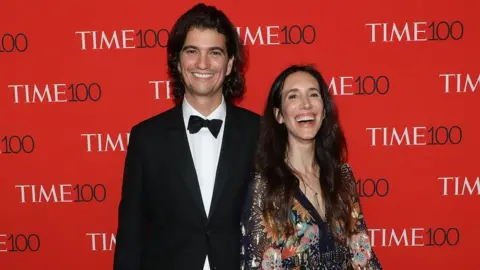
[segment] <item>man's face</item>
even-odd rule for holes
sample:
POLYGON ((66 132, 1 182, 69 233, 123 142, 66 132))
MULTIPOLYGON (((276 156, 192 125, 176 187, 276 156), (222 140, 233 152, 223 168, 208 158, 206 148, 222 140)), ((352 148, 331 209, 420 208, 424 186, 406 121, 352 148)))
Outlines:
POLYGON ((188 33, 182 49, 180 53, 180 59, 178 67, 185 85, 186 95, 199 96, 216 96, 222 94, 222 86, 225 79, 231 72, 234 58, 228 58, 225 37, 214 29, 201 29, 193 28, 188 33))

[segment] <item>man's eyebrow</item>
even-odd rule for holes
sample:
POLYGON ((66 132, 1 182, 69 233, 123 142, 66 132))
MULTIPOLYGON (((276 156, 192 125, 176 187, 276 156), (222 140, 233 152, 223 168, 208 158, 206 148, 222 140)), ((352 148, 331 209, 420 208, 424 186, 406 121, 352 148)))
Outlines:
MULTIPOLYGON (((209 47, 208 49, 209 51, 218 50, 222 52, 223 54, 227 53, 224 51, 226 50, 221 47, 216 46, 212 47, 209 47)), ((183 47, 182 50, 183 51, 190 49, 200 50, 199 48, 193 45, 187 45, 183 47)))
POLYGON ((191 45, 187 45, 183 47, 182 50, 183 51, 190 49, 194 49, 198 50, 198 47, 191 45))

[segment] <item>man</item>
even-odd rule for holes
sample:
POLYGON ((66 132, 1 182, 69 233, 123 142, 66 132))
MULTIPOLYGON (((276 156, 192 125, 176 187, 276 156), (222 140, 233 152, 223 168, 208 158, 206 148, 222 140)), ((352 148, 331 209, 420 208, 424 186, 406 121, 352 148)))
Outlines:
POLYGON ((183 100, 173 108, 142 122, 132 128, 126 157, 117 231, 114 264, 115 270, 162 269, 199 270, 203 269, 234 270, 240 269, 240 221, 247 185, 253 174, 253 162, 254 150, 259 132, 260 116, 230 103, 230 98, 242 95, 244 88, 242 47, 235 29, 224 13, 214 7, 198 4, 181 16, 172 28, 168 46, 168 65, 175 96, 183 100))

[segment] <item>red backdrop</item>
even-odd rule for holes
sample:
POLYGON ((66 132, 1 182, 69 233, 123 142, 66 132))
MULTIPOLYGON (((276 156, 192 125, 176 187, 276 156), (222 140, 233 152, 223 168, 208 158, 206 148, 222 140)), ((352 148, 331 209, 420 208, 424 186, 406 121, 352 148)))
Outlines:
MULTIPOLYGON (((246 94, 240 105, 261 114, 269 88, 275 76, 290 63, 313 63, 323 72, 340 107, 340 115, 350 147, 351 160, 374 247, 385 269, 477 269, 478 229, 480 222, 475 214, 479 206, 480 185, 478 163, 479 141, 478 112, 480 80, 479 74, 480 22, 477 1, 324 1, 287 1, 283 4, 259 1, 223 1, 207 1, 224 10, 236 25, 249 51, 246 94)), ((80 2, 50 0, 25 2, 6 0, 0 9, 0 269, 111 269, 124 158, 130 128, 139 121, 172 107, 166 65, 166 34, 178 16, 193 5, 194 1, 161 1, 143 0, 126 2, 85 0, 80 2)))

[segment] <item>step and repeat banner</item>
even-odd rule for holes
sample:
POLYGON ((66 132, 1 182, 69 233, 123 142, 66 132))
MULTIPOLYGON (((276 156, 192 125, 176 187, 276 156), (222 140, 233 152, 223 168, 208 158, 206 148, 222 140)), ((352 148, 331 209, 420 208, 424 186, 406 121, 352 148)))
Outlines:
MULTIPOLYGON (((478 1, 379 1, 232 1, 207 1, 223 10, 233 21, 248 51, 247 90, 239 105, 261 114, 272 82, 282 69, 291 64, 314 64, 324 75, 340 109, 340 117, 349 143, 350 157, 373 246, 385 269, 479 269, 476 259, 478 249, 480 220, 476 215, 480 206, 479 129, 480 79, 480 22, 478 1)), ((174 104, 167 71, 166 46, 170 29, 178 16, 198 2, 192 1, 162 1, 142 0, 126 2, 110 1, 22 1, 4 0, 0 11, 0 269, 12 270, 43 269, 111 269, 124 161, 131 127, 140 121, 171 108, 174 104)))

